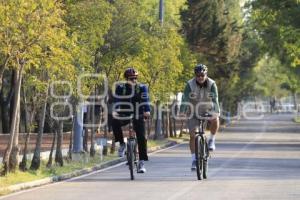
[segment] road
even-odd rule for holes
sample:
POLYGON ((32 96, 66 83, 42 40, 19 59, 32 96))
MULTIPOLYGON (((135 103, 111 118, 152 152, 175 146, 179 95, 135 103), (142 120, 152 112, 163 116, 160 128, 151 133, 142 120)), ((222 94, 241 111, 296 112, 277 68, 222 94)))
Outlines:
POLYGON ((182 200, 189 199, 264 199, 300 199, 300 126, 295 124, 291 120, 293 115, 268 115, 259 120, 242 120, 225 129, 217 137, 217 149, 210 158, 208 179, 203 181, 196 181, 196 173, 190 171, 191 161, 187 143, 176 146, 150 155, 150 160, 147 164, 147 174, 137 174, 135 181, 129 181, 129 172, 124 163, 110 168, 64 182, 49 185, 21 192, 0 198, 7 200, 83 200, 95 199, 118 200, 148 199, 155 200, 159 199, 170 200, 177 199, 182 200))

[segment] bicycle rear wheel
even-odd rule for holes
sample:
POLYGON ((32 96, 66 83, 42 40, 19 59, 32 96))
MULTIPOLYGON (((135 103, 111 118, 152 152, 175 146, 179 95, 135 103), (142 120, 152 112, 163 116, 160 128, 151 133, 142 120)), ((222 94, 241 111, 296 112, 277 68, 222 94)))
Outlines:
POLYGON ((135 146, 134 142, 135 144, 134 140, 130 139, 129 140, 127 144, 127 156, 128 164, 130 172, 130 176, 131 180, 134 180, 134 162, 135 158, 133 157, 135 157, 134 152, 134 146, 135 146))
POLYGON ((204 146, 203 147, 204 151, 203 162, 203 178, 206 179, 207 179, 208 169, 208 162, 209 154, 209 150, 206 137, 204 137, 204 143, 203 141, 204 146))
POLYGON ((200 135, 196 135, 195 140, 195 146, 196 168, 197 176, 198 180, 202 180, 202 176, 203 162, 203 149, 202 140, 200 135))

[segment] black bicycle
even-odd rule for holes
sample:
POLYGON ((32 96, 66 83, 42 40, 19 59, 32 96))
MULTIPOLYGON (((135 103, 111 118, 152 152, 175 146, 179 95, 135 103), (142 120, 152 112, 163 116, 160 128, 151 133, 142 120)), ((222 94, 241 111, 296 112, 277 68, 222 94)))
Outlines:
POLYGON ((127 158, 127 163, 129 167, 131 180, 134 180, 134 169, 135 167, 137 171, 137 161, 138 163, 137 154, 137 141, 135 132, 133 128, 133 118, 131 118, 129 124, 129 134, 127 138, 127 152, 126 150, 127 158))
POLYGON ((206 136, 205 135, 205 131, 207 123, 207 121, 211 116, 208 114, 204 114, 206 115, 201 116, 199 120, 199 126, 196 130, 195 135, 195 148, 196 162, 196 166, 197 176, 198 180, 202 180, 202 178, 207 179, 208 167, 208 160, 210 155, 206 136))

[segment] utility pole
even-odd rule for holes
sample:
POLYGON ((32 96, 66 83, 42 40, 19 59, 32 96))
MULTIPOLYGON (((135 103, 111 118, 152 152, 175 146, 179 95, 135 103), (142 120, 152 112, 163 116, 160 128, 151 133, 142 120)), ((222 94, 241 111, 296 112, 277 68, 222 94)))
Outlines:
POLYGON ((163 25, 164 13, 164 0, 160 0, 159 5, 159 20, 161 25, 163 25))
POLYGON ((73 130, 73 140, 72 159, 77 160, 81 160, 80 155, 83 151, 83 133, 82 135, 83 129, 83 114, 84 110, 83 105, 78 104, 80 105, 78 106, 74 117, 73 130))

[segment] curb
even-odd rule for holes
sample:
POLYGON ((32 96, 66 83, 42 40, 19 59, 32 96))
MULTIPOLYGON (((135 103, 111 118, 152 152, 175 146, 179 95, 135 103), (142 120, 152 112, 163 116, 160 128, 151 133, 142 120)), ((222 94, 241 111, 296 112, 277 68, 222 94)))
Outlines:
MULTIPOLYGON (((94 167, 86 168, 79 170, 74 171, 66 174, 44 178, 42 179, 29 182, 23 183, 18 184, 3 188, 0 188, 0 193, 4 192, 6 194, 2 195, 0 194, 0 197, 3 196, 7 195, 11 193, 40 186, 70 179, 79 176, 86 174, 106 168, 120 163, 126 161, 125 157, 121 158, 119 158, 96 165, 94 167)), ((171 141, 166 144, 161 146, 151 147, 153 148, 148 149, 148 153, 152 153, 159 150, 167 148, 183 142, 181 142, 171 141)))

